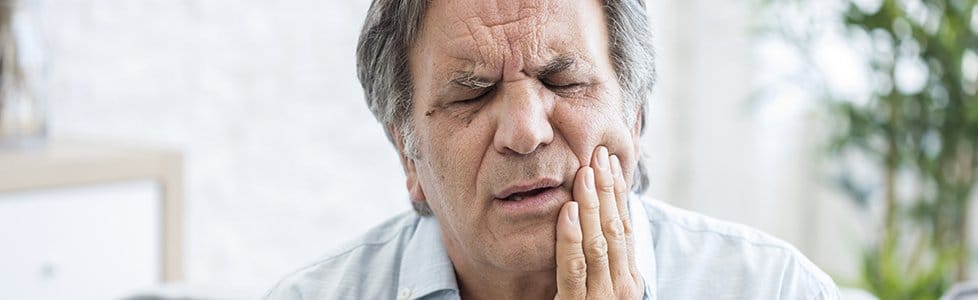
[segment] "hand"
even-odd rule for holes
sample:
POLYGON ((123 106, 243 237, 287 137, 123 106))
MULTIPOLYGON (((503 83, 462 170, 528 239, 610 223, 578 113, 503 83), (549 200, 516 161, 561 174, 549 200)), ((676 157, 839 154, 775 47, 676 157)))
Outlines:
POLYGON ((589 167, 582 167, 577 173, 573 189, 573 201, 566 203, 561 210, 556 229, 557 299, 640 299, 644 292, 644 282, 635 264, 630 222, 626 203, 628 194, 620 162, 617 156, 609 154, 607 148, 599 145, 594 153, 589 167))

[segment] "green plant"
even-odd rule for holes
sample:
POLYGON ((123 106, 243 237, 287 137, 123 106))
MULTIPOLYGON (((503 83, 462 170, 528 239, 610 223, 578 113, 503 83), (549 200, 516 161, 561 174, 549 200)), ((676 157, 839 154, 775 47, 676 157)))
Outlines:
MULTIPOLYGON (((839 158, 855 153, 868 157, 879 179, 860 182, 845 174, 836 181, 851 198, 864 205, 871 201, 882 200, 882 212, 879 239, 868 243, 862 256, 862 284, 881 299, 936 299, 954 283, 968 278, 970 261, 968 233, 970 200, 978 182, 978 16, 978 0, 881 0, 876 2, 848 0, 844 2, 837 14, 845 39, 855 45, 865 45, 870 88, 867 101, 856 101, 827 91, 815 92, 823 101, 832 120, 830 126, 833 132, 828 156, 839 158), (907 83, 906 74, 923 76, 917 84, 907 83), (876 197, 867 196, 875 190, 876 197)), ((805 55, 809 55, 819 28, 810 23, 798 30, 769 27, 805 55)), ((791 1, 763 1, 766 9, 776 11, 793 7, 809 7, 818 0, 795 0, 791 1)))

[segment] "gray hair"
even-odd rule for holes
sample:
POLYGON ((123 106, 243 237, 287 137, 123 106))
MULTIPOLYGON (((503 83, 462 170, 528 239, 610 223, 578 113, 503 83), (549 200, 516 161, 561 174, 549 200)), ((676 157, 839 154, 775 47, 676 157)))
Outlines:
MULTIPOLYGON (((402 142, 403 155, 409 159, 420 158, 413 133, 411 112, 412 108, 412 81, 408 63, 410 50, 418 35, 429 0, 374 0, 368 11, 357 47, 357 73, 365 94, 366 103, 371 111, 384 128, 388 138, 393 143, 402 142), (395 131, 401 135, 395 138, 395 131)), ((644 133, 646 125, 645 111, 656 77, 651 31, 646 13, 644 0, 606 0, 604 7, 609 35, 609 46, 612 62, 625 99, 624 120, 629 124, 634 124, 637 110, 641 111, 641 132, 644 133)), ((640 157, 632 191, 643 193, 648 189, 649 179, 644 157, 640 157)), ((412 201, 413 208, 419 215, 431 215, 431 208, 424 202, 412 201)))

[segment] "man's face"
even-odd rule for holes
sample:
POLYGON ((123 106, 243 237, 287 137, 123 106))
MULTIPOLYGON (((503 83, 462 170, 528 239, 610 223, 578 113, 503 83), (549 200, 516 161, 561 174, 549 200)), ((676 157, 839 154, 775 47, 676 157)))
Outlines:
POLYGON ((610 58, 606 24, 602 6, 597 0, 565 1, 489 1, 481 0, 431 1, 410 57, 414 102, 412 113, 420 158, 407 161, 408 186, 413 199, 426 199, 440 223, 447 250, 475 263, 516 271, 554 269, 555 226, 560 206, 571 199, 571 190, 576 170, 588 164, 596 146, 603 145, 622 160, 626 178, 630 178, 638 159, 638 118, 631 116, 636 122, 626 123, 623 99, 610 58))

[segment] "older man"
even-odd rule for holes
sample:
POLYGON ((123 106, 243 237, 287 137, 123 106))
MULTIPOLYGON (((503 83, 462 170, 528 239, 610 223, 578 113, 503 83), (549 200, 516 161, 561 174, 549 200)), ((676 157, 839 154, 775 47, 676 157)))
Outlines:
POLYGON ((655 78, 651 42, 644 6, 640 0, 507 0, 375 0, 368 13, 358 48, 358 72, 371 110, 383 125, 399 153, 414 211, 382 224, 348 246, 282 280, 267 296, 276 299, 431 299, 454 298, 479 299, 835 299, 839 294, 831 280, 790 245, 758 232, 677 209, 639 197, 647 182, 640 160, 639 140, 644 127, 644 107, 655 78))

